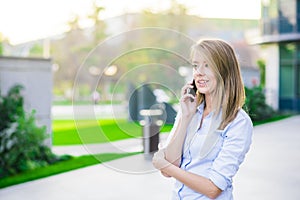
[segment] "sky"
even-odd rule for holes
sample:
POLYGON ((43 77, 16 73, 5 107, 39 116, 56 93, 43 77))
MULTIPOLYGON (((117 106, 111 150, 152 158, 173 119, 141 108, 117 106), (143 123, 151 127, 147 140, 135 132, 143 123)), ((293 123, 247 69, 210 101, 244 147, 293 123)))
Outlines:
MULTIPOLYGON (((67 22, 76 15, 78 15, 82 18, 81 23, 82 27, 87 27, 92 25, 91 21, 85 17, 91 12, 92 5, 94 1, 99 5, 105 7, 105 10, 100 18, 105 19, 121 15, 125 13, 138 12, 144 9, 148 9, 154 11, 154 12, 168 8, 171 0, 0 0, 0 33, 6 38, 8 38, 11 44, 16 44, 60 34, 67 30, 67 22)), ((260 0, 177 0, 178 2, 186 5, 189 9, 191 14, 203 17, 216 18, 230 18, 253 19, 260 19, 260 0)))

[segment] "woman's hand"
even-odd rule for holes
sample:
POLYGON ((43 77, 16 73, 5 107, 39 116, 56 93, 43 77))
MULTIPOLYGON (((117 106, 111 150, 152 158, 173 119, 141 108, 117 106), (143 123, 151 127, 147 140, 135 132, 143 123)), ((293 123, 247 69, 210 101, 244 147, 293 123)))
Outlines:
POLYGON ((192 89, 193 87, 191 83, 189 83, 184 86, 183 87, 181 91, 181 95, 180 104, 182 112, 182 116, 187 117, 189 118, 193 116, 196 110, 197 106, 197 104, 196 97, 191 94, 187 93, 188 89, 190 88, 192 89), (193 101, 190 100, 193 99, 193 101))
POLYGON ((154 155, 152 160, 153 166, 157 169, 161 171, 162 175, 166 177, 171 177, 166 173, 164 171, 164 169, 168 166, 172 164, 165 159, 165 154, 164 149, 159 149, 154 155))
POLYGON ((153 165, 156 169, 161 170, 169 165, 170 165, 170 161, 169 163, 165 158, 165 154, 164 149, 159 149, 154 155, 152 161, 153 165))

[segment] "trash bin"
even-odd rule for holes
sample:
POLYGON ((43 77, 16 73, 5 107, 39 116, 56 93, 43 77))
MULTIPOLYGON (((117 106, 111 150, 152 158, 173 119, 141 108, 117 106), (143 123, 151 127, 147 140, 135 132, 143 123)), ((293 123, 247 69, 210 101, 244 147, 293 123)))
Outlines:
POLYGON ((161 109, 142 109, 144 110, 140 110, 140 114, 144 119, 140 121, 140 123, 143 127, 143 144, 144 154, 146 158, 152 157, 152 153, 156 152, 158 150, 159 138, 160 128, 163 123, 164 122, 158 118, 164 113, 161 109))

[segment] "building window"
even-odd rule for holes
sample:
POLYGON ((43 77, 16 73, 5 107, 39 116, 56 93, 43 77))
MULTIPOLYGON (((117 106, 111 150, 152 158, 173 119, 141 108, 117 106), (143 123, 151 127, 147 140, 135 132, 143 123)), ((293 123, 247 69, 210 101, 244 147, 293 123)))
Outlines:
POLYGON ((292 98, 294 97, 294 93, 293 74, 293 65, 291 64, 287 64, 281 64, 280 73, 280 97, 283 98, 292 98))
POLYGON ((279 15, 279 32, 282 33, 292 33, 297 31, 296 27, 297 23, 297 16, 296 9, 297 11, 296 4, 296 0, 279 0, 279 11, 278 9, 279 15))
POLYGON ((298 0, 268 0, 267 3, 263 3, 262 6, 262 27, 263 35, 270 35, 286 33, 295 33, 299 32, 300 28, 297 24, 298 16, 298 14, 297 14, 300 10, 300 6, 297 1, 298 0))
POLYGON ((269 35, 278 34, 278 12, 278 7, 277 0, 268 0, 262 2, 262 34, 265 35, 269 35))
POLYGON ((280 45, 280 91, 279 89, 280 94, 280 98, 292 98, 294 95, 294 76, 293 69, 294 57, 296 48, 294 43, 283 43, 281 44, 280 45))
POLYGON ((300 98, 299 100, 300 94, 300 62, 299 55, 300 57, 299 48, 300 44, 295 42, 289 43, 282 43, 279 45, 280 53, 280 78, 279 99, 280 109, 296 110, 300 110, 300 98))
POLYGON ((296 72, 297 70, 296 77, 296 82, 297 80, 296 88, 297 86, 296 90, 296 94, 297 98, 300 98, 300 63, 298 63, 297 65, 296 72))

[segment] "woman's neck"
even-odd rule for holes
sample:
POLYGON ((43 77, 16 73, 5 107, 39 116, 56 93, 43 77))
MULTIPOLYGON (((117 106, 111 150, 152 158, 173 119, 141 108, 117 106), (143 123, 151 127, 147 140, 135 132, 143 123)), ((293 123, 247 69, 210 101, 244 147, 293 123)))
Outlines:
POLYGON ((205 94, 204 108, 202 118, 200 122, 200 129, 202 126, 202 124, 205 117, 209 115, 209 114, 212 110, 212 107, 211 98, 206 95, 205 94))
POLYGON ((208 113, 212 111, 212 100, 211 96, 206 94, 205 97, 205 102, 204 111, 205 109, 208 113))

